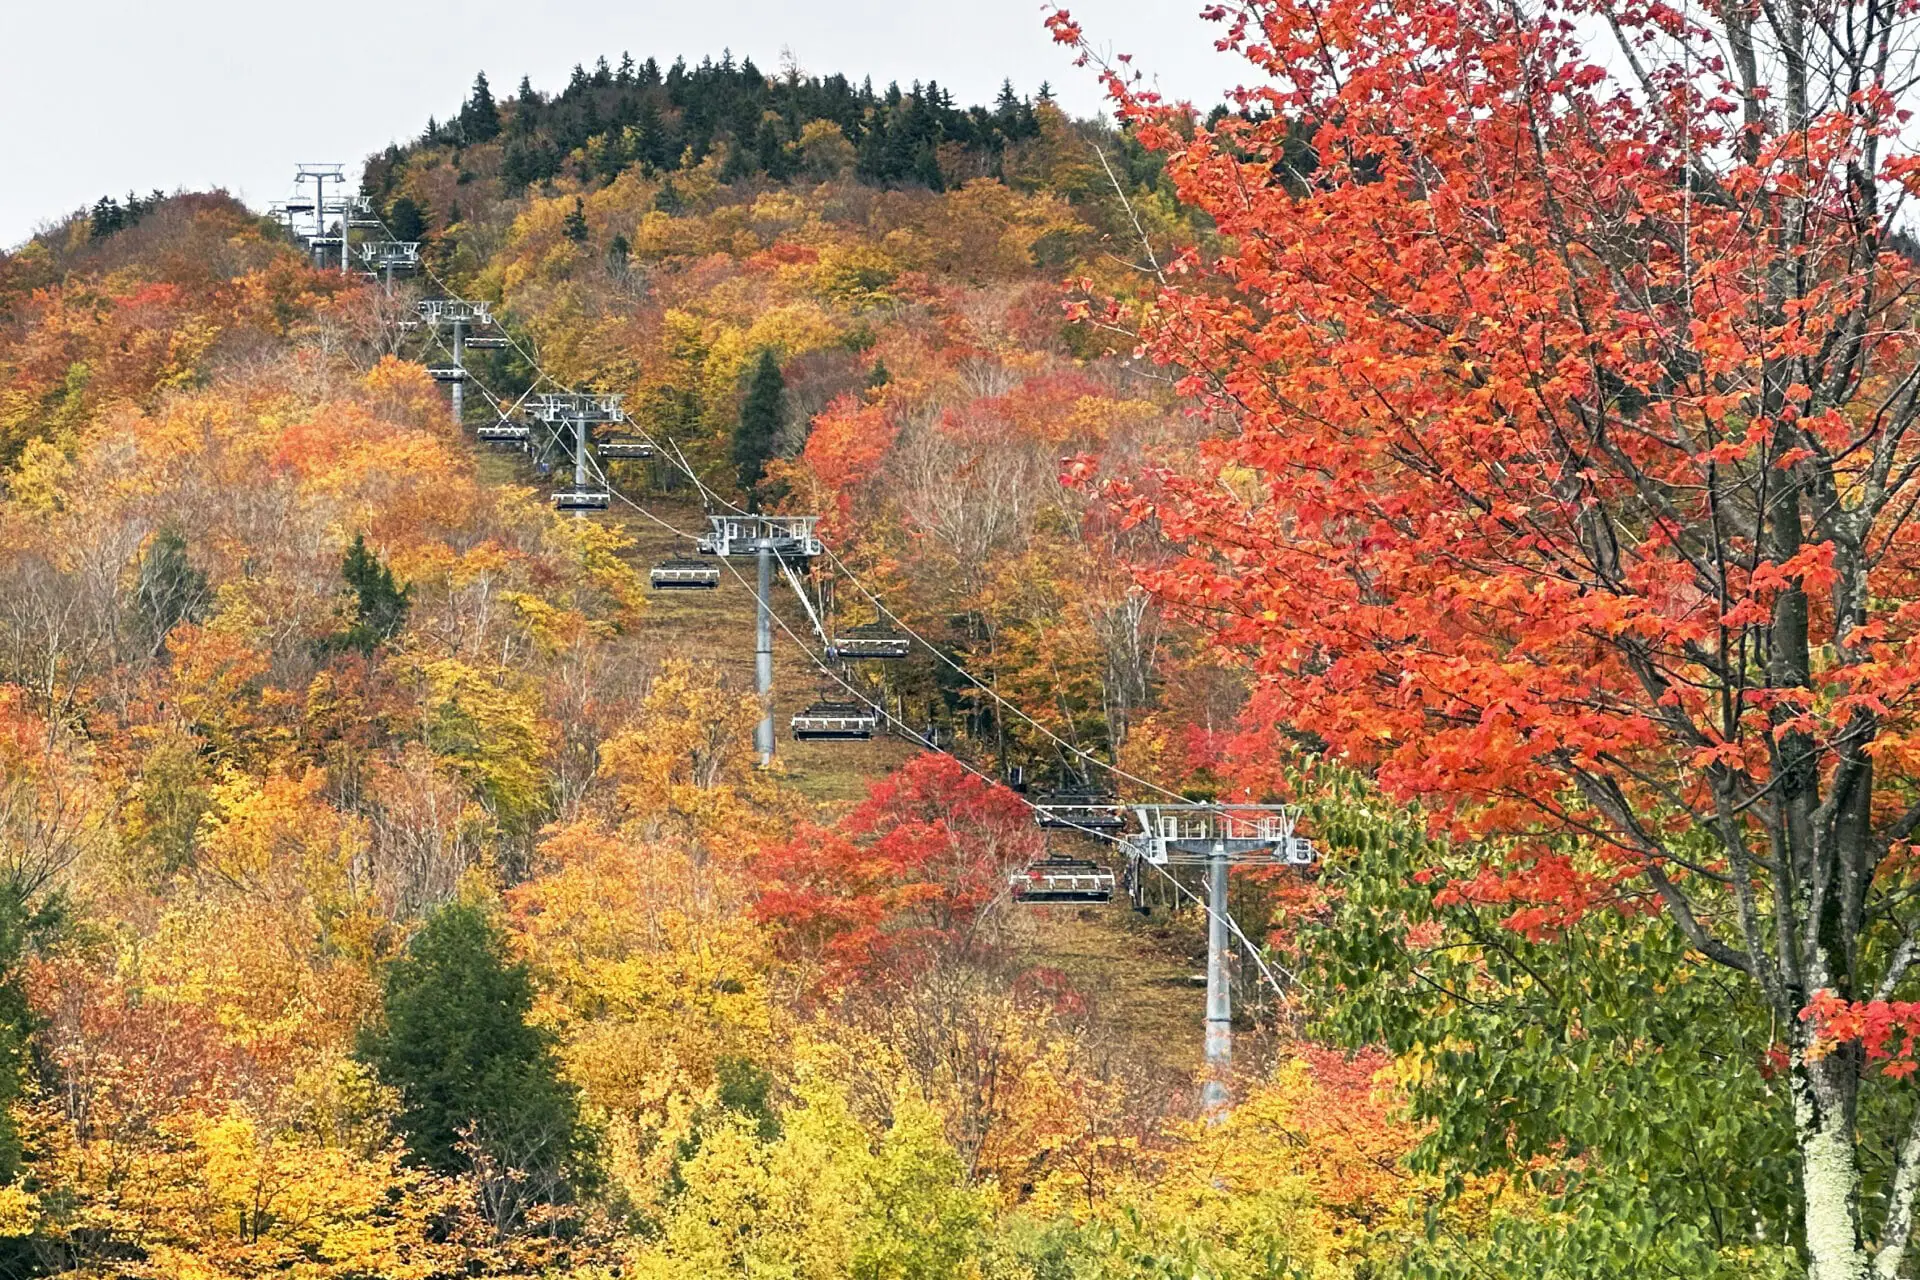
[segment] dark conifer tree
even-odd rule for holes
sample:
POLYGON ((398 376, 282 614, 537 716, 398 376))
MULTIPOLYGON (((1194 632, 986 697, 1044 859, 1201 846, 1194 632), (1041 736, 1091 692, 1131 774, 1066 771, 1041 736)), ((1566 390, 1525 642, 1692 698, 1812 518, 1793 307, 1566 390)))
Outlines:
POLYGON ((632 157, 626 144, 624 130, 610 130, 602 137, 602 144, 598 151, 595 165, 598 177, 611 181, 624 171, 632 157))
POLYGON ((939 192, 946 189, 934 146, 930 142, 922 144, 914 168, 914 178, 933 191, 939 192))
POLYGON ((548 176, 542 169, 539 143, 512 136, 504 147, 501 165, 501 179, 509 192, 517 192, 548 176))
POLYGON ((584 203, 582 197, 576 197, 573 208, 568 213, 563 223, 562 232, 567 239, 575 243, 583 243, 589 238, 590 230, 584 214, 584 203))
POLYGON ((394 199, 389 206, 386 219, 387 227, 396 240, 417 241, 425 238, 427 230, 426 220, 420 207, 409 197, 403 195, 394 199))
POLYGON ((770 349, 763 349, 752 373, 733 436, 731 453, 742 489, 751 497, 756 494, 764 475, 766 465, 772 458, 786 419, 785 386, 779 363, 770 349))
POLYGON ((1010 79, 1003 79, 1003 84, 996 98, 994 111, 995 119, 1004 126, 1017 118, 1021 104, 1010 79))
POLYGON ((93 207, 90 216, 90 239, 97 241, 103 239, 121 229, 124 224, 124 214, 118 202, 112 197, 103 196, 93 207))
POLYGON ((656 170, 671 168, 673 157, 665 126, 652 94, 641 98, 635 129, 634 157, 637 161, 656 170))
POLYGON ((177 530, 169 528, 160 531, 149 545, 140 562, 136 601, 153 653, 159 653, 169 632, 182 621, 196 621, 205 605, 208 581, 205 573, 193 566, 188 558, 186 540, 177 530))
POLYGON ((477 74, 470 97, 460 110, 459 125, 463 141, 469 144, 483 143, 496 137, 500 131, 499 113, 484 71, 477 74))
POLYGON ((478 908, 453 903, 434 912, 384 976, 383 1019, 360 1036, 359 1055, 399 1097, 398 1124, 413 1157, 431 1170, 452 1176, 468 1170, 476 1153, 524 1176, 534 1197, 549 1198, 590 1149, 590 1140, 580 1121, 576 1091, 559 1075, 551 1033, 527 1021, 535 990, 526 966, 511 959, 504 933, 478 908))
MULTIPOLYGON (((55 937, 66 921, 62 899, 41 893, 42 886, 24 883, 15 875, 0 883, 0 1177, 12 1182, 21 1172, 23 1147, 13 1108, 25 1089, 31 1061, 29 1039, 39 1020, 29 999, 26 968, 32 952, 55 937)), ((5 1271, 10 1275, 47 1274, 38 1268, 5 1271)), ((0 1242, 0 1259, 4 1259, 6 1246, 19 1241, 0 1242)))
POLYGON ((364 534, 356 534, 342 564, 342 577, 354 596, 352 622, 340 640, 341 645, 368 654, 397 634, 404 625, 410 609, 410 588, 398 587, 391 572, 365 544, 364 534))

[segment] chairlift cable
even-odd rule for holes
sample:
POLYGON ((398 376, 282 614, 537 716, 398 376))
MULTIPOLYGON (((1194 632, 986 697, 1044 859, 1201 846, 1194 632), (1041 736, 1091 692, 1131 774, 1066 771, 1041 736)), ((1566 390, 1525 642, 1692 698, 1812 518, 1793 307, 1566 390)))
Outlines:
MULTIPOLYGON (((765 608, 788 638, 816 661, 818 668, 853 697, 884 717, 886 710, 834 671, 760 596, 757 589, 728 558, 722 557, 722 563, 758 604, 765 608)), ((1263 978, 1283 1001, 1289 1000, 1288 990, 1276 977, 1257 947, 1229 913, 1222 913, 1222 919, 1231 933, 1247 948, 1263 978)), ((939 746, 896 718, 890 717, 897 728, 907 737, 925 749, 947 756, 967 772, 992 786, 1000 785, 1000 781, 953 752, 939 746)), ((1213 910, 1166 869, 1143 859, 1136 859, 1151 866, 1197 904, 1205 916, 1212 918, 1213 910)), ((1121 837, 1069 822, 1070 827, 1084 834, 1119 846, 1125 844, 1121 837)), ((609 484, 611 494, 638 510, 645 510, 620 490, 609 484)), ((1038 812, 1041 807, 1024 796, 1012 792, 1025 807, 1038 812)), ((1296 985, 1309 990, 1290 972, 1296 985)))
POLYGON ((1187 797, 1169 788, 1141 777, 1094 756, 1077 745, 1062 738, 1021 708, 1004 698, 954 660, 942 649, 928 640, 890 610, 829 547, 822 543, 828 558, 855 586, 882 615, 999 705, 1011 711, 1057 745, 1089 763, 1099 766, 1114 776, 1129 781, 1174 800, 1185 801, 1187 797))

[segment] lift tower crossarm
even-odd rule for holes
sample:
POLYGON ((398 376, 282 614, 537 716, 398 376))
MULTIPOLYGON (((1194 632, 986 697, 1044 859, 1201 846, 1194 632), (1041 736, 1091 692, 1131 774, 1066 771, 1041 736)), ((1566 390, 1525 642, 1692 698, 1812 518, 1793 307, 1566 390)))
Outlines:
POLYGON ((807 560, 824 554, 824 548, 814 531, 819 517, 776 515, 740 514, 709 516, 712 533, 700 540, 699 548, 703 553, 727 557, 735 555, 757 554, 762 547, 784 560, 807 560))

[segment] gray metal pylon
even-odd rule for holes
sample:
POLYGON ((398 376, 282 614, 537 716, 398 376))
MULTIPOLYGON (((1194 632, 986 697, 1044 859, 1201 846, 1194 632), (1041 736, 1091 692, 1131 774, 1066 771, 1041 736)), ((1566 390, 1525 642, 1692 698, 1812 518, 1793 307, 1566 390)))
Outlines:
MULTIPOLYGON (((451 384, 451 400, 453 417, 456 427, 464 427, 464 376, 454 378, 451 384)), ((452 345, 452 357, 455 368, 464 370, 464 342, 466 326, 463 321, 456 320, 453 324, 452 345)))
POLYGON ((1229 860, 1223 841, 1215 850, 1208 863, 1208 934, 1204 1080, 1201 1095, 1202 1112, 1213 1113, 1224 1109, 1229 1101, 1228 1077, 1231 1067, 1231 995, 1227 965, 1229 940, 1227 895, 1229 860))
POLYGON ((315 183, 314 240, 312 251, 314 258, 314 268, 319 269, 324 268, 324 252, 319 242, 325 235, 324 192, 325 175, 315 172, 313 179, 315 183))
POLYGON ((763 716, 755 730, 755 745, 759 754, 761 767, 771 767, 774 755, 774 737, 772 623, 771 599, 772 585, 773 551, 770 539, 762 539, 757 552, 758 591, 756 609, 755 660, 756 691, 762 702, 763 716))
MULTIPOLYGON (((586 488, 588 474, 587 449, 589 427, 585 417, 575 418, 574 465, 574 489, 577 494, 586 488)), ((575 519, 585 518, 585 511, 575 511, 575 519)))

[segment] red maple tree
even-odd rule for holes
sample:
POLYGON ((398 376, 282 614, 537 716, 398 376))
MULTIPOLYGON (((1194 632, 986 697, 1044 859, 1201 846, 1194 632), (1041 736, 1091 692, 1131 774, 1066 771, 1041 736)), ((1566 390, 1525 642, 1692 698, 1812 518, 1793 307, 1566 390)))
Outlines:
POLYGON ((1026 804, 1013 792, 972 775, 953 757, 928 751, 870 785, 867 797, 831 828, 804 826, 788 841, 762 850, 754 866, 761 885, 756 912, 775 928, 788 955, 818 964, 822 987, 911 973, 942 951, 967 947, 982 911, 1004 890, 1007 868, 1040 854, 1042 842, 1026 804))
MULTIPOLYGON (((1803 1163, 1805 1244, 1815 1280, 1896 1273, 1906 1252, 1920 1170, 1920 1108, 1880 1212, 1863 1210, 1856 1115, 1871 1076, 1855 1043, 1825 1053, 1811 1001, 1854 1013, 1905 988, 1916 928, 1908 845, 1920 823, 1916 544, 1920 364, 1911 249, 1893 223, 1920 174, 1899 138, 1911 85, 1894 67, 1915 38, 1912 6, 1857 4, 1380 4, 1369 0, 1259 0, 1209 11, 1262 78, 1214 128, 1142 90, 1121 64, 1102 68, 1119 116, 1164 162, 1182 200, 1211 217, 1219 239, 1159 263, 1151 296, 1081 313, 1134 336, 1141 354, 1184 371, 1184 389, 1237 425, 1192 465, 1113 490, 1133 520, 1155 520, 1188 554, 1146 578, 1251 660, 1260 680, 1249 722, 1305 730, 1461 841, 1487 840, 1484 872, 1450 889, 1504 904, 1516 929, 1557 928, 1606 903, 1657 907, 1701 954, 1751 980, 1792 1033, 1790 1078, 1803 1163)), ((1057 39, 1089 49, 1071 17, 1050 18, 1057 39)))

